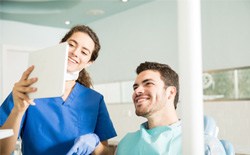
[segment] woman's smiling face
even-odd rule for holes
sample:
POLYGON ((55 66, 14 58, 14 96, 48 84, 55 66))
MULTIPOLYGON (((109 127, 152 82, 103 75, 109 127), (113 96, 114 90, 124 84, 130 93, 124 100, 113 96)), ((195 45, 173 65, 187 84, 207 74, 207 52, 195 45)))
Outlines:
POLYGON ((92 55, 95 45, 94 41, 91 38, 88 34, 81 32, 75 32, 71 37, 67 39, 67 41, 69 45, 68 62, 67 71, 69 72, 73 72, 80 71, 84 68, 88 67, 92 62, 90 59, 92 55))

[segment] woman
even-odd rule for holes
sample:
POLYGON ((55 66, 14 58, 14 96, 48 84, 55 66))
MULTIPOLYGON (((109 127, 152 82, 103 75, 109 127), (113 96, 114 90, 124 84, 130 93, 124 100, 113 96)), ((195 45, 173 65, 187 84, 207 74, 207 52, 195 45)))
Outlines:
POLYGON ((98 56, 100 48, 99 40, 95 33, 88 27, 83 25, 77 25, 70 30, 63 38, 60 42, 68 42, 69 47, 67 72, 68 72, 65 88, 65 92, 62 97, 35 99, 33 102, 26 94, 34 92, 38 89, 31 86, 39 79, 37 78, 29 78, 30 73, 35 69, 34 66, 29 67, 23 74, 20 80, 14 85, 12 93, 8 96, 0 108, 0 123, 1 129, 13 129, 15 135, 0 141, 0 155, 9 154, 14 150, 17 138, 20 136, 22 140, 22 153, 36 155, 40 154, 45 155, 64 154, 68 153, 91 154, 106 154, 108 151, 108 144, 107 140, 117 135, 111 121, 102 95, 91 89, 92 84, 89 76, 85 69, 95 61, 98 56), (35 102, 36 106, 29 106, 35 102), (84 142, 93 142, 88 145, 84 142))

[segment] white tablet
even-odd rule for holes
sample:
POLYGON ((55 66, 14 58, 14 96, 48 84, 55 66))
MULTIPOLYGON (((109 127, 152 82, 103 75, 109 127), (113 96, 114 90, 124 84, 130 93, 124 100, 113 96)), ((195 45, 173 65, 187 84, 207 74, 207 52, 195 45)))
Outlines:
POLYGON ((65 77, 67 69, 68 51, 68 43, 66 42, 57 45, 36 51, 30 53, 29 58, 29 66, 34 65, 35 68, 29 77, 37 77, 38 81, 31 86, 37 87, 37 91, 34 93, 30 93, 29 96, 31 99, 38 98, 59 97, 63 95, 65 88, 65 77))

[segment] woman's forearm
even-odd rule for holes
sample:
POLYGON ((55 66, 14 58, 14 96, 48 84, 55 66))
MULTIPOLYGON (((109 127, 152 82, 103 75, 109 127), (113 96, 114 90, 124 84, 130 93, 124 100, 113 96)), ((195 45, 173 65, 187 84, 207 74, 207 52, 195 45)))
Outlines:
POLYGON ((98 146, 96 148, 92 154, 93 155, 109 155, 110 150, 108 145, 108 141, 104 141, 100 142, 98 146))
POLYGON ((15 145, 17 140, 20 127, 20 125, 22 118, 24 114, 25 113, 21 112, 15 111, 15 109, 13 109, 10 114, 3 126, 2 125, 1 129, 13 129, 14 135, 10 137, 3 139, 0 140, 0 154, 3 155, 8 155, 12 153, 10 152, 13 152, 15 148, 15 145))

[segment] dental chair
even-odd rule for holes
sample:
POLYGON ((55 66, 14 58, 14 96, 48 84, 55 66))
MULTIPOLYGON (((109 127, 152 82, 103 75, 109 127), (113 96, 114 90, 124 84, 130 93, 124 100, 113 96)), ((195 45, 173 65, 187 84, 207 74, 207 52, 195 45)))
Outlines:
POLYGON ((220 140, 223 145, 226 152, 226 155, 235 155, 235 151, 233 146, 232 143, 226 140, 220 140))
POLYGON ((205 138, 204 136, 205 142, 205 155, 235 155, 235 152, 232 143, 226 140, 220 140, 217 138, 218 132, 218 128, 215 121, 212 117, 208 116, 204 116, 204 132, 205 138))

